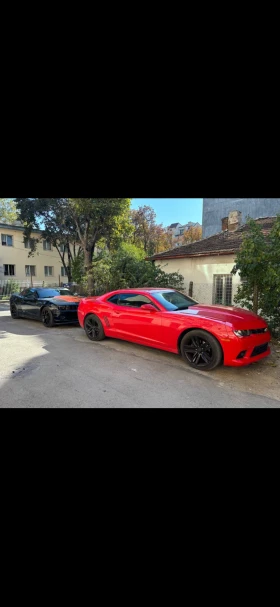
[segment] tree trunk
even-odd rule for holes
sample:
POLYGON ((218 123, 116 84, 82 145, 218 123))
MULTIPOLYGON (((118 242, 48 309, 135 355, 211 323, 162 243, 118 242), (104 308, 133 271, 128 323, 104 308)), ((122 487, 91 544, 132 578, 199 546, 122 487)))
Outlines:
POLYGON ((85 262, 84 260, 85 266, 85 271, 87 275, 88 279, 88 295, 93 295, 94 293, 94 281, 93 277, 92 268, 91 251, 87 249, 86 248, 84 252, 85 258, 85 262))
POLYGON ((71 252, 69 243, 67 244, 68 260, 68 269, 67 267, 68 282, 71 283, 72 281, 72 265, 71 252))
POLYGON ((255 283, 254 287, 253 298, 253 312, 256 314, 258 314, 258 300, 259 298, 258 287, 255 283))

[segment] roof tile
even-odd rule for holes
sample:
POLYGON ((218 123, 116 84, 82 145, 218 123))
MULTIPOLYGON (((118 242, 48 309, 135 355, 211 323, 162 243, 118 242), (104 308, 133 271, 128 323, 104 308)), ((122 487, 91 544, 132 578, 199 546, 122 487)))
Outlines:
MULTIPOLYGON (((161 253, 156 254, 145 259, 152 260, 168 258, 184 257, 188 257, 200 255, 217 255, 223 253, 227 254, 231 252, 235 253, 240 247, 244 233, 249 230, 248 224, 244 224, 234 232, 224 231, 201 240, 174 248, 161 253)), ((267 217, 265 218, 260 218, 255 220, 257 224, 261 225, 263 229, 262 230, 265 235, 269 234, 277 217, 267 217)))

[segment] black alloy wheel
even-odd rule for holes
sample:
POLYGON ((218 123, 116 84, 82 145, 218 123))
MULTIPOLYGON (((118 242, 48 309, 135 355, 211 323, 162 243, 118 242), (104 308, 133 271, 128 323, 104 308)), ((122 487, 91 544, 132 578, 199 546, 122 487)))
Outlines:
POLYGON ((192 330, 183 337, 180 347, 181 354, 186 363, 190 365, 191 367, 199 370, 208 371, 212 370, 221 364, 223 356, 222 349, 218 342, 213 336, 202 330, 192 330))
POLYGON ((96 315, 91 314, 86 317, 84 325, 85 332, 88 338, 93 341, 100 341, 104 339, 105 337, 104 329, 100 320, 96 315))
POLYGON ((47 307, 46 307, 42 309, 41 317, 42 321, 45 327, 49 328, 53 327, 54 323, 53 315, 51 310, 47 307))
POLYGON ((16 304, 14 303, 12 303, 10 307, 10 310, 11 316, 14 320, 15 319, 19 318, 19 316, 16 304))

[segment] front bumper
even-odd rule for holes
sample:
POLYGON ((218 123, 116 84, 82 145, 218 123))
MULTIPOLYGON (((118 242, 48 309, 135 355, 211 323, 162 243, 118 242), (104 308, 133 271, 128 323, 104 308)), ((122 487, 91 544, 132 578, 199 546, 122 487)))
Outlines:
POLYGON ((53 311, 53 315, 55 324, 78 324, 78 317, 77 310, 60 310, 62 311, 57 310, 53 311))
POLYGON ((249 365, 262 359, 270 355, 271 350, 269 344, 271 337, 270 332, 265 332, 267 333, 256 335, 252 335, 248 337, 239 338, 233 334, 228 341, 227 345, 224 349, 224 366, 234 366, 239 367, 249 365))

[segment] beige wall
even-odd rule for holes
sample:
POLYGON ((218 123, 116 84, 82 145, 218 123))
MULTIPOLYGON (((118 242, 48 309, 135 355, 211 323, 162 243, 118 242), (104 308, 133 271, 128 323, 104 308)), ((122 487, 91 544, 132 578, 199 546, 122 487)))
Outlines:
MULTIPOLYGON (((235 255, 221 255, 221 256, 182 258, 162 260, 154 262, 163 269, 166 273, 178 272, 184 276, 184 287, 188 293, 190 280, 193 282, 193 297, 202 303, 212 304, 213 292, 213 276, 219 274, 230 274, 234 264, 235 255)), ((239 275, 232 276, 232 298, 237 291, 237 287, 240 283, 239 275)))
MULTIPOLYGON (((1 237, 0 244, 0 282, 12 279, 21 282, 27 281, 30 285, 30 276, 26 277, 25 265, 31 265, 36 266, 36 274, 33 278, 33 283, 41 284, 45 281, 45 284, 59 283, 59 278, 62 283, 68 281, 67 276, 62 278, 61 273, 62 263, 57 251, 53 246, 51 251, 44 251, 42 242, 38 244, 37 249, 33 257, 28 257, 29 249, 25 248, 23 240, 23 231, 10 227, 0 227, 0 233, 1 237), (4 276, 4 264, 8 264, 15 265, 15 276, 4 276), (13 246, 2 246, 2 234, 13 236, 13 246), (45 276, 44 267, 49 266, 53 268, 53 276, 45 276)), ((38 234, 33 233, 32 236, 38 238, 38 234)))

